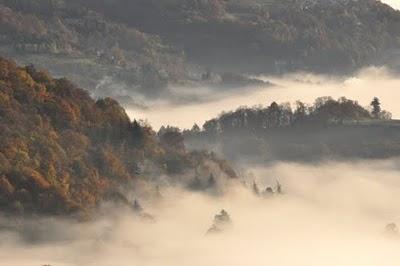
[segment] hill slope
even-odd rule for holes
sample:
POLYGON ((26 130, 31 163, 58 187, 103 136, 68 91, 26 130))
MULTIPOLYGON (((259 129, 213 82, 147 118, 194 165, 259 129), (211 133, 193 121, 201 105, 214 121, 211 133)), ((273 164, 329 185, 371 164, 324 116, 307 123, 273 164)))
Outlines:
POLYGON ((241 71, 256 72, 260 73, 301 69, 317 71, 343 73, 358 67, 379 62, 382 53, 389 49, 398 49, 400 45, 400 12, 376 0, 353 1, 345 0, 210 0, 203 1, 169 0, 163 1, 147 0, 73 1, 97 10, 113 20, 118 20, 147 32, 161 36, 184 50, 190 59, 194 62, 225 69, 230 68, 241 71))
POLYGON ((269 107, 240 108, 235 111, 224 113, 220 116, 205 123, 202 130, 196 126, 191 130, 185 132, 185 141, 188 147, 195 149, 206 148, 220 153, 233 160, 255 163, 286 160, 293 161, 308 161, 312 162, 333 159, 337 160, 360 159, 379 159, 400 156, 400 121, 391 120, 391 115, 387 112, 380 109, 379 100, 373 100, 376 104, 375 111, 371 112, 361 106, 355 101, 342 98, 335 100, 329 97, 321 97, 316 100, 314 104, 310 106, 298 101, 294 110, 289 104, 278 104, 274 102, 269 107))
MULTIPOLYGON (((50 70, 57 75, 65 76, 89 90, 97 96, 129 96, 124 98, 125 103, 141 104, 136 95, 147 97, 168 97, 167 89, 169 85, 182 85, 191 86, 204 82, 204 78, 224 83, 224 73, 229 72, 253 74, 264 73, 284 73, 289 71, 306 70, 343 74, 371 64, 398 64, 398 52, 400 48, 400 13, 376 0, 355 1, 341 0, 284 0, 165 0, 161 1, 151 0, 0 0, 0 54, 27 64, 32 63, 50 70)), ((237 83, 237 78, 227 75, 227 84, 237 83)), ((244 80, 244 84, 253 82, 244 80)), ((243 79, 238 83, 243 85, 243 79)))
POLYGON ((76 88, 73 84, 64 79, 54 79, 44 72, 39 72, 31 67, 19 67, 14 63, 0 58, 0 207, 4 210, 10 211, 42 213, 66 213, 93 209, 111 194, 118 192, 121 187, 135 189, 140 194, 140 184, 147 183, 154 188, 162 178, 164 183, 177 183, 188 187, 193 180, 206 180, 213 174, 217 185, 227 179, 236 177, 235 173, 226 162, 217 159, 213 156, 206 153, 186 153, 181 135, 177 132, 170 132, 157 136, 149 126, 131 121, 117 102, 109 98, 94 101, 84 90, 76 88))

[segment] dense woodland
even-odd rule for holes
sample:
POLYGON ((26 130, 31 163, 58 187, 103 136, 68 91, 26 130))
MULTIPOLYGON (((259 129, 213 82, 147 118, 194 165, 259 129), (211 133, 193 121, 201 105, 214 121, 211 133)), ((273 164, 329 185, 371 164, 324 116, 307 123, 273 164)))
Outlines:
POLYGON ((368 108, 363 107, 356 102, 343 97, 336 100, 330 97, 322 97, 315 100, 314 104, 309 105, 300 101, 296 102, 294 108, 288 103, 278 104, 274 102, 267 107, 257 106, 252 108, 240 107, 235 111, 223 113, 217 118, 205 122, 202 128, 195 124, 192 129, 183 132, 187 146, 192 149, 203 149, 214 150, 233 160, 249 160, 253 162, 262 162, 274 160, 298 160, 311 161, 328 159, 361 158, 383 158, 400 155, 400 122, 391 119, 391 114, 383 109, 378 98, 374 98, 368 108))
POLYGON ((137 28, 123 23, 116 19, 106 17, 101 12, 85 7, 84 3, 76 3, 68 1, 55 1, 41 0, 37 1, 13 0, 0 0, 0 54, 16 59, 25 64, 33 63, 38 67, 49 69, 57 76, 65 76, 82 86, 88 89, 97 97, 108 96, 119 97, 126 103, 135 104, 134 99, 129 100, 133 92, 146 97, 158 97, 166 93, 166 89, 169 84, 179 85, 184 84, 194 85, 203 82, 213 83, 217 86, 225 84, 234 85, 242 85, 253 84, 255 80, 247 79, 242 75, 230 73, 211 73, 208 68, 190 64, 186 60, 185 51, 164 40, 159 35, 146 33, 137 28), (119 89, 116 89, 109 84, 118 84, 119 89))
POLYGON ((400 24, 400 13, 376 0, 353 1, 349 0, 185 0, 167 0, 163 1, 151 0, 99 0, 84 0, 85 4, 112 18, 161 36, 184 49, 191 60, 225 69, 230 67, 244 71, 264 72, 277 70, 282 71, 293 69, 309 69, 315 71, 344 71, 376 61, 379 54, 389 48, 399 48, 400 24))
POLYGON ((212 175, 215 188, 219 181, 237 177, 233 169, 225 162, 206 152, 186 152, 181 135, 166 132, 158 135, 145 123, 130 120, 120 105, 111 98, 93 100, 86 91, 75 87, 72 83, 65 79, 54 79, 45 72, 35 70, 33 66, 19 67, 13 62, 0 58, 0 206, 2 210, 23 213, 43 213, 60 214, 89 211, 112 195, 119 195, 121 188, 131 188, 133 192, 138 184, 147 183, 153 188, 161 182, 151 185, 153 180, 165 179, 162 183, 190 186, 194 181, 207 182, 212 175))
MULTIPOLYGON (((165 88, 168 82, 177 82, 181 78, 185 78, 185 73, 183 67, 183 53, 164 43, 157 37, 106 19, 99 13, 67 4, 60 1, 0 1, 0 44, 2 48, 2 55, 17 58, 26 63, 33 63, 46 69, 50 68, 54 73, 68 77, 83 86, 93 90, 104 77, 111 77, 129 84, 136 91, 151 95, 165 88)), ((107 94, 112 96, 112 91, 107 94)))
POLYGON ((196 190, 206 190, 218 185, 221 180, 237 177, 226 161, 215 158, 217 153, 232 159, 255 158, 261 161, 302 158, 312 160, 333 156, 378 158, 400 155, 398 123, 390 120, 390 114, 381 110, 379 100, 374 99, 371 111, 348 99, 319 98, 312 107, 298 101, 293 109, 290 105, 273 103, 267 107, 242 108, 206 122, 201 130, 199 126, 184 132, 172 127, 163 128, 157 133, 144 122, 130 120, 120 105, 111 98, 93 99, 89 96, 132 96, 133 92, 149 97, 167 97, 164 93, 170 85, 191 85, 208 84, 228 87, 266 84, 258 80, 247 78, 246 74, 277 73, 299 70, 346 72, 366 65, 384 63, 384 54, 400 49, 400 13, 378 1, 282 0, 112 0, 0 0, 0 54, 35 66, 20 67, 15 63, 0 58, 0 205, 3 209, 16 212, 66 213, 92 209, 121 188, 165 177, 167 182, 175 182, 196 190), (90 91, 81 90, 66 79, 54 78, 40 67, 47 68, 58 76, 66 76, 90 91), (211 150, 216 153, 188 152, 192 150, 211 150), (121 85, 117 89, 108 84, 121 85))
POLYGON ((133 91, 149 97, 160 97, 169 85, 196 84, 208 78, 205 82, 235 84, 239 80, 240 85, 252 82, 236 76, 240 74, 277 73, 299 70, 346 73, 365 65, 385 63, 385 58, 393 58, 392 54, 400 49, 400 13, 376 0, 353 1, 348 0, 133 0, 0 0, 0 54, 11 57, 27 64, 32 63, 50 70, 55 74, 66 76, 98 95, 124 96, 131 95, 123 90, 133 91), (121 83, 121 89, 97 86, 108 77, 112 83, 121 83), (221 75, 230 71, 232 75, 221 75))

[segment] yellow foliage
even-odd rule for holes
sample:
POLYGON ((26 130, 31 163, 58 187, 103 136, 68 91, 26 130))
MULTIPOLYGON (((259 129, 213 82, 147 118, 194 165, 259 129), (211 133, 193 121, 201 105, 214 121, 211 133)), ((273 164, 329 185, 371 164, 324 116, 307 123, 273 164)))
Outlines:
POLYGON ((30 87, 33 88, 35 84, 35 82, 32 78, 26 71, 27 70, 22 69, 18 69, 17 72, 17 77, 23 82, 30 87))
POLYGON ((51 185, 50 184, 40 173, 28 167, 24 167, 22 171, 22 173, 28 180, 32 181, 34 185, 35 185, 40 189, 44 189, 42 190, 49 189, 51 185))
POLYGON ((14 193, 15 192, 15 188, 14 187, 5 176, 1 176, 3 177, 0 177, 0 191, 8 195, 10 195, 14 193))
POLYGON ((0 106, 8 106, 10 101, 10 97, 6 94, 0 91, 0 106))

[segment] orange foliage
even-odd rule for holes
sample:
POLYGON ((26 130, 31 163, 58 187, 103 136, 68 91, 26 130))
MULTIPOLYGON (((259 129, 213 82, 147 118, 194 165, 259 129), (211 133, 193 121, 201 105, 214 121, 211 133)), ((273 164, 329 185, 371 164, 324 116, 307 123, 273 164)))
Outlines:
POLYGON ((0 190, 7 194, 12 194, 14 199, 5 198, 0 195, 0 206, 5 206, 5 210, 57 213, 87 210, 95 207, 109 191, 115 190, 118 186, 128 184, 141 174, 138 164, 149 161, 157 168, 164 169, 165 162, 169 163, 171 169, 185 169, 192 166, 188 159, 191 155, 183 150, 181 135, 168 137, 167 142, 172 144, 166 149, 160 143, 150 126, 131 121, 121 106, 111 98, 95 101, 84 91, 77 88, 66 79, 52 79, 46 72, 38 72, 32 67, 19 68, 12 62, 0 58, 0 190))
POLYGON ((42 190, 44 190, 49 189, 51 185, 50 184, 40 173, 34 170, 27 167, 26 167, 22 169, 22 173, 29 181, 33 182, 33 185, 38 188, 42 190))

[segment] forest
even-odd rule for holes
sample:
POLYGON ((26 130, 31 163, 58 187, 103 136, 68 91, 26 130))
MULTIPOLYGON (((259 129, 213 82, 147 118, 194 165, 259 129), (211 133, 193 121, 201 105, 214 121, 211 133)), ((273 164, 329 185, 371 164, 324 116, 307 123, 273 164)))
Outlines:
POLYGON ((22 64, 34 63, 37 67, 50 70, 55 76, 65 76, 79 85, 88 89, 97 97, 111 96, 126 105, 140 104, 134 95, 153 98, 168 98, 168 86, 186 86, 195 87, 201 84, 216 86, 260 85, 260 81, 248 80, 246 75, 263 74, 280 74, 301 70, 337 74, 347 74, 369 65, 391 65, 397 69, 392 61, 400 46, 400 12, 376 0, 357 1, 255 0, 111 0, 71 0, 0 0, 0 51, 3 56, 14 58, 22 64))
POLYGON ((279 0, 194 0, 190 1, 180 0, 156 1, 136 0, 132 1, 115 0, 113 1, 84 1, 86 6, 92 7, 110 17, 155 34, 182 46, 190 60, 218 68, 255 72, 286 71, 296 69, 305 69, 313 71, 327 71, 344 72, 376 62, 385 50, 399 48, 399 25, 400 21, 399 12, 376 0, 356 1, 339 0, 335 1, 279 0))
POLYGON ((297 100, 293 109, 290 103, 279 104, 272 102, 269 106, 241 107, 234 111, 224 112, 218 117, 205 122, 201 129, 196 123, 191 130, 182 131, 188 148, 197 150, 202 149, 211 150, 235 161, 255 162, 259 163, 282 160, 315 162, 333 159, 337 160, 350 159, 376 159, 400 156, 399 136, 400 124, 398 120, 393 120, 390 112, 383 110, 379 98, 373 98, 369 107, 363 107, 358 102, 342 97, 336 100, 331 97, 319 97, 310 105, 297 100))
POLYGON ((163 177, 166 184, 180 184, 187 188, 194 182, 207 182, 212 175, 214 180, 210 189, 217 191, 220 184, 227 180, 237 178, 236 173, 226 161, 218 159, 216 155, 205 152, 186 152, 182 136, 166 132, 158 135, 144 122, 129 119, 123 108, 114 99, 108 98, 93 100, 86 91, 78 88, 66 79, 54 79, 46 72, 38 71, 32 66, 20 67, 11 61, 0 59, 0 205, 3 211, 18 213, 71 214, 75 213, 88 214, 106 199, 121 197, 121 189, 136 191, 156 195, 157 187, 163 177))
POLYGON ((202 266, 206 265, 239 266, 291 265, 302 266, 355 266, 399 266, 400 215, 400 107, 397 100, 400 96, 400 7, 391 0, 0 0, 0 265, 80 266, 85 265, 202 266))

